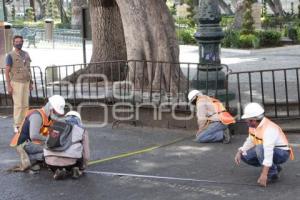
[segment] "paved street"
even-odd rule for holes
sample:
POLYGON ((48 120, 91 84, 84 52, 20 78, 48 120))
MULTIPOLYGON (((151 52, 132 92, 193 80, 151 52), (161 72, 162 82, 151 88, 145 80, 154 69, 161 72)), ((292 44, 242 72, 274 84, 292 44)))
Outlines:
MULTIPOLYGON (((93 128, 88 128, 91 144, 91 160, 102 159, 163 144, 167 144, 179 138, 187 138, 176 143, 154 149, 143 153, 116 159, 92 165, 87 169, 87 173, 80 180, 53 181, 50 172, 45 169, 39 174, 17 173, 9 173, 5 170, 18 162, 18 157, 14 150, 7 146, 12 135, 11 130, 12 120, 10 116, 1 116, 0 121, 1 136, 0 141, 0 180, 1 184, 0 191, 0 199, 7 200, 70 199, 74 200, 85 199, 103 199, 107 200, 116 199, 140 200, 145 199, 151 200, 156 199, 249 199, 292 199, 297 199, 300 194, 300 177, 299 158, 300 152, 299 147, 295 148, 296 160, 290 161, 283 165, 284 169, 279 182, 270 185, 266 188, 259 187, 256 183, 260 170, 256 168, 249 167, 244 164, 238 167, 234 164, 233 159, 236 150, 242 143, 247 135, 241 134, 235 135, 232 143, 228 145, 220 144, 198 144, 193 142, 189 136, 194 133, 179 130, 173 130, 142 128, 137 128, 121 124, 118 128, 112 129, 111 126, 99 129, 93 128), (122 175, 114 175, 110 173, 126 173, 122 175), (143 176, 135 177, 139 175, 147 175, 148 177, 143 176)), ((291 142, 296 144, 300 143, 300 135, 288 135, 291 142)))

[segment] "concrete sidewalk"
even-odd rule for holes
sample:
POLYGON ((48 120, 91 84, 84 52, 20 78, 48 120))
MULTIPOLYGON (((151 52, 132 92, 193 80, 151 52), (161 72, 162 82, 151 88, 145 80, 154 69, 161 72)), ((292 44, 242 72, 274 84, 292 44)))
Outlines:
MULTIPOLYGON (((4 170, 17 163, 18 159, 14 150, 8 147, 9 140, 12 136, 11 129, 12 118, 3 116, 0 119, 0 128, 2 132, 0 136, 0 148, 1 152, 0 159, 0 180, 2 184, 0 188, 0 199, 23 199, 28 200, 43 199, 96 199, 126 199, 130 200, 153 199, 260 199, 298 199, 300 182, 300 178, 296 175, 300 173, 298 156, 300 152, 299 148, 294 148, 296 159, 283 165, 283 170, 280 181, 265 188, 257 186, 256 182, 261 169, 247 166, 243 163, 239 168, 235 165, 233 159, 237 149, 245 139, 246 134, 239 134, 235 135, 231 144, 202 144, 194 143, 190 137, 178 142, 139 154, 115 159, 90 166, 85 176, 78 180, 54 181, 47 170, 43 170, 40 174, 32 175, 25 173, 9 173, 4 170), (111 174, 106 174, 102 172, 126 173, 126 175, 115 176, 111 174), (132 175, 145 175, 154 177, 137 177, 132 175)), ((89 128, 92 161, 102 159, 125 153, 169 143, 175 140, 190 136, 194 133, 178 130, 154 129, 122 125, 114 130, 110 127, 100 128, 89 128)), ((293 143, 300 144, 300 135, 289 135, 289 139, 293 143)))

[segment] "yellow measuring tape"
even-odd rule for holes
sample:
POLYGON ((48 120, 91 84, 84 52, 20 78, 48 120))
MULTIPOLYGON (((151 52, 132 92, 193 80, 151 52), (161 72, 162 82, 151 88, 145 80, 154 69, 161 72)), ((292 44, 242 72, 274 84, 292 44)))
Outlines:
POLYGON ((104 162, 127 157, 138 154, 140 154, 152 151, 159 148, 171 145, 178 142, 182 141, 189 138, 193 137, 195 135, 189 135, 189 136, 181 138, 179 138, 167 143, 159 145, 155 145, 144 149, 134 151, 123 153, 110 157, 102 159, 90 161, 88 164, 89 166, 91 165, 98 164, 104 162))

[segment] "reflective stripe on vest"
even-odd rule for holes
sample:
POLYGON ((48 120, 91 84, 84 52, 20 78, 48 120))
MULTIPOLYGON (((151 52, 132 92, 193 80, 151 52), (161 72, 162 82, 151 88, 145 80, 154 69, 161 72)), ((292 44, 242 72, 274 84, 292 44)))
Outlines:
POLYGON ((284 144, 283 145, 275 146, 276 147, 289 147, 290 151, 290 159, 293 160, 294 160, 293 150, 292 147, 290 147, 286 136, 280 127, 276 124, 267 118, 265 117, 261 123, 263 122, 263 124, 260 124, 260 126, 256 128, 253 128, 249 127, 249 136, 254 144, 257 145, 263 144, 263 138, 266 128, 270 127, 273 129, 277 129, 280 134, 281 140, 282 140, 284 144))
POLYGON ((217 99, 210 97, 206 96, 201 96, 197 98, 197 102, 198 102, 204 97, 211 103, 214 107, 215 112, 212 114, 206 117, 211 121, 210 117, 211 117, 216 114, 217 114, 219 120, 225 125, 227 125, 235 123, 235 120, 229 112, 227 112, 225 108, 221 102, 217 99))
MULTIPOLYGON (((40 134, 44 136, 47 136, 49 131, 49 128, 52 123, 52 120, 49 120, 47 115, 46 114, 44 109, 42 108, 40 109, 35 109, 29 110, 26 114, 26 116, 22 123, 22 124, 19 130, 13 137, 10 143, 10 146, 14 147, 26 141, 27 140, 31 140, 29 136, 29 127, 25 127, 25 126, 28 121, 28 117, 29 119, 30 115, 37 111, 38 112, 39 112, 42 118, 42 125, 40 129, 40 134), (27 134, 27 136, 25 135, 23 134, 27 134), (21 137, 22 136, 24 137, 21 137)), ((41 141, 36 140, 32 141, 37 144, 41 144, 41 141)))

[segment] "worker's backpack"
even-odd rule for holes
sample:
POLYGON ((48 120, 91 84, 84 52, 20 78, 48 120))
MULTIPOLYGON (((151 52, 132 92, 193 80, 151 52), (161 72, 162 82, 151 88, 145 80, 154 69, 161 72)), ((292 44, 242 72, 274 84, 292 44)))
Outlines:
POLYGON ((63 151, 70 147, 72 144, 72 125, 64 121, 55 121, 49 128, 49 134, 46 141, 46 148, 50 150, 57 151, 63 151))

